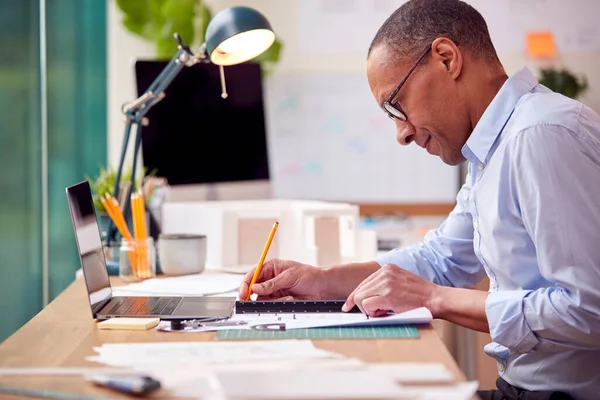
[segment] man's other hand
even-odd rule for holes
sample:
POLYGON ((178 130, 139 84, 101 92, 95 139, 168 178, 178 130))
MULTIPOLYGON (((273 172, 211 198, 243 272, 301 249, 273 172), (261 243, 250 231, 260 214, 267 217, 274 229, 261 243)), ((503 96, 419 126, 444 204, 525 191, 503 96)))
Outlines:
POLYGON ((365 314, 371 316, 381 316, 390 311, 398 313, 421 307, 428 307, 439 286, 432 283, 411 272, 405 270, 395 265, 387 264, 360 283, 348 297, 342 311, 348 311, 356 305, 365 314))

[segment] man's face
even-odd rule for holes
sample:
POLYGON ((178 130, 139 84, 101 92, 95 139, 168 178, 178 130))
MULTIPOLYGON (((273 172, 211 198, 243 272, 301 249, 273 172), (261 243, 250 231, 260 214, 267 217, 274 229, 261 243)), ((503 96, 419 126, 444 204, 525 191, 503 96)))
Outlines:
MULTIPOLYGON (((457 165, 465 161, 461 151, 470 133, 470 127, 467 108, 459 92, 455 74, 451 74, 438 55, 434 55, 430 52, 411 74, 390 103, 403 111, 407 118, 406 122, 394 117, 397 131, 397 141, 402 145, 408 145, 413 141, 433 155, 439 156, 446 164, 457 165)), ((398 60, 384 44, 372 49, 367 66, 367 76, 372 93, 380 106, 385 102, 417 60, 398 60)))

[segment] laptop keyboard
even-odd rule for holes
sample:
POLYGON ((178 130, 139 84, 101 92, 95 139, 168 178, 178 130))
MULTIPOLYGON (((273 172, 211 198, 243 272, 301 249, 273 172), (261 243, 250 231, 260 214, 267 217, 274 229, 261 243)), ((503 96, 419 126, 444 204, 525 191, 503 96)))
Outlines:
POLYGON ((181 297, 122 297, 118 298, 113 298, 110 305, 111 307, 107 314, 112 315, 172 315, 178 305, 182 299, 181 297))

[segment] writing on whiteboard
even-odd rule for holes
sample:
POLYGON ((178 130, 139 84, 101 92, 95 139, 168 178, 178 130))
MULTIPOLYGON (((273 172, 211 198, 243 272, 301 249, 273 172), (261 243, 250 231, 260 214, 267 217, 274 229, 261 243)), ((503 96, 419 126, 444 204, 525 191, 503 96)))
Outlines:
POLYGON ((458 188, 459 175, 457 169, 443 164, 439 158, 430 155, 418 146, 400 146, 396 141, 396 126, 374 101, 365 76, 360 74, 342 75, 282 75, 274 74, 265 81, 266 114, 268 126, 269 159, 274 195, 279 198, 292 198, 355 201, 450 202, 454 201, 458 188))

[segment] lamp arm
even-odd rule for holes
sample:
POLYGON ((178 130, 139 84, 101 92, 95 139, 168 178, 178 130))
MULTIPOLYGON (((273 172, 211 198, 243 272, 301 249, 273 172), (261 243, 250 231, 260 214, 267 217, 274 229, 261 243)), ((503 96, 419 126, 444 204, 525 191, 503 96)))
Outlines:
POLYGON ((179 51, 170 61, 148 88, 140 97, 132 102, 122 105, 122 112, 128 117, 136 122, 140 122, 149 109, 164 98, 164 90, 170 85, 173 80, 185 66, 190 66, 199 62, 209 62, 206 53, 206 43, 203 44, 196 55, 192 53, 188 46, 184 45, 178 35, 174 34, 179 43, 179 51))
MULTIPOLYGON (((132 172, 132 182, 130 194, 131 192, 132 194, 135 188, 134 185, 136 173, 137 162, 136 162, 138 155, 141 143, 142 135, 142 130, 143 124, 137 124, 135 137, 134 148, 132 172)), ((128 215, 129 211, 130 203, 130 196, 125 196, 124 203, 122 209, 124 216, 128 215)))
POLYGON ((125 126, 123 141, 122 150, 119 161, 119 167, 116 174, 115 185, 113 192, 115 199, 118 194, 119 187, 118 186, 121 178, 122 170, 126 153, 127 145, 128 144, 131 130, 131 125, 132 125, 131 121, 127 120, 125 126))
MULTIPOLYGON (((119 193, 121 176, 130 135, 132 125, 132 121, 130 119, 126 119, 125 123, 125 127, 122 148, 118 168, 116 173, 115 182, 113 190, 113 196, 117 199, 119 193)), ((109 219, 106 240, 108 244, 112 243, 115 239, 116 231, 116 227, 111 219, 109 219)), ((125 220, 127 220, 126 214, 124 214, 125 220)))
MULTIPOLYGON (((176 33, 175 37, 179 43, 179 50, 144 93, 134 101, 124 104, 121 110, 126 118, 126 122, 122 148, 119 164, 116 176, 113 195, 118 196, 123 167, 130 137, 132 124, 136 124, 137 128, 135 137, 134 150, 132 173, 132 187, 135 177, 137 159, 141 142, 141 134, 142 126, 146 122, 144 117, 151 107, 152 107, 165 97, 164 91, 183 68, 190 65, 200 62, 210 62, 206 55, 206 44, 203 44, 196 55, 191 52, 188 46, 184 45, 176 33)), ((116 233, 116 228, 113 222, 109 221, 107 240, 109 243, 113 240, 116 233)), ((130 196, 126 196, 122 205, 122 210, 126 221, 130 203, 130 196)))
POLYGON ((191 58, 187 50, 180 49, 174 57, 161 72, 153 82, 140 97, 132 102, 124 104, 122 107, 122 112, 130 119, 134 120, 138 119, 141 121, 142 116, 136 115, 143 110, 144 115, 150 107, 156 103, 158 98, 164 91, 177 75, 185 66, 187 61, 191 58))
POLYGON ((172 81, 179 72, 185 67, 187 63, 191 58, 192 54, 185 49, 180 49, 178 53, 174 57, 167 65, 147 90, 151 91, 155 93, 160 93, 164 91, 172 81))

